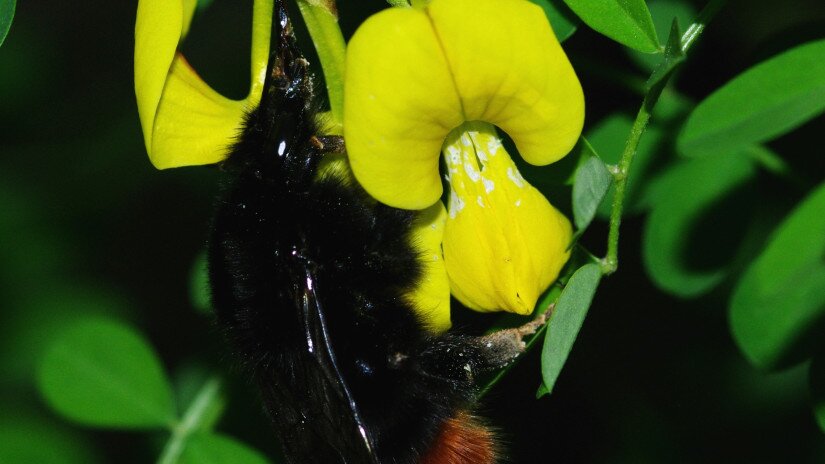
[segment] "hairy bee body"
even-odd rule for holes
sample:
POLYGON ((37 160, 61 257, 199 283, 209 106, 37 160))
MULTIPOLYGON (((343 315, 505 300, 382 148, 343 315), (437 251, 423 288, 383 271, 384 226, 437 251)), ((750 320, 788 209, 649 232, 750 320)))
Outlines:
POLYGON ((277 1, 281 30, 272 56, 261 105, 248 115, 242 134, 224 165, 228 176, 214 221, 208 256, 211 289, 218 319, 261 392, 289 462, 304 464, 370 463, 491 464, 494 458, 491 434, 470 415, 474 373, 501 363, 484 352, 491 344, 480 344, 473 338, 450 334, 434 335, 427 330, 405 295, 421 278, 421 265, 410 238, 414 213, 378 204, 353 180, 339 174, 319 175, 318 167, 324 152, 312 105, 311 77, 291 34, 283 5, 277 1))

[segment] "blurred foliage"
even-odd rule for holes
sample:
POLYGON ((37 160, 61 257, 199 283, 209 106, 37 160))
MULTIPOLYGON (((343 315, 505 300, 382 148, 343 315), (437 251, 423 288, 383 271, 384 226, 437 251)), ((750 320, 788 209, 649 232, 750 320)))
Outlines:
MULTIPOLYGON (((824 5, 820 0, 793 0, 782 3, 729 1, 663 91, 628 173, 619 272, 600 280, 590 256, 577 246, 578 259, 565 270, 566 288, 553 287, 542 302, 559 300, 542 352, 533 351, 485 395, 484 405, 509 445, 512 462, 530 463, 551 455, 554 462, 691 462, 825 462, 825 405, 825 273, 822 134, 825 130, 824 5), (553 394, 535 401, 535 387, 553 394)), ((210 167, 154 172, 145 154, 134 101, 131 67, 135 8, 113 3, 20 2, 0 0, 0 367, 0 462, 76 463, 121 462, 239 463, 279 462, 278 447, 252 387, 226 362, 226 346, 210 317, 202 253, 219 173, 210 167), (122 430, 123 426, 160 427, 156 430, 122 430)), ((616 183, 607 176, 620 161, 650 74, 658 64, 674 18, 686 30, 706 3, 686 0, 617 1, 535 0, 547 14, 581 78, 587 100, 586 142, 551 171, 525 167, 524 176, 547 194, 572 200, 560 208, 575 215, 580 246, 602 252, 616 183)), ((202 1, 184 50, 193 66, 223 94, 239 97, 245 93, 251 2, 202 1)), ((384 2, 338 2, 345 37, 384 2)), ((487 328, 494 319, 458 311, 457 322, 487 328)), ((308 34, 298 26, 299 41, 321 76, 308 34)))

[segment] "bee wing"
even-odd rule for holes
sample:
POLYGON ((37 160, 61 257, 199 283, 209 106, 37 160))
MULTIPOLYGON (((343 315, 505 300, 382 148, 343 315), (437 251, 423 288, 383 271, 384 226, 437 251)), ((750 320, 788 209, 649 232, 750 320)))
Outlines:
POLYGON ((286 454, 292 462, 304 464, 313 463, 325 464, 340 463, 378 463, 373 442, 341 370, 331 338, 318 288, 319 283, 317 268, 308 262, 301 275, 296 276, 295 289, 295 306, 299 311, 306 344, 302 352, 293 354, 288 378, 260 383, 266 402, 280 407, 268 407, 274 414, 275 426, 280 429, 286 454))

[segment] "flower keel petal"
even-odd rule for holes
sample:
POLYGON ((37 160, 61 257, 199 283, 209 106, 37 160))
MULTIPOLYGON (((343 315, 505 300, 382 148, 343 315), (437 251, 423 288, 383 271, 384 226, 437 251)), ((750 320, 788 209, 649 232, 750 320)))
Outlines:
POLYGON ((445 151, 451 186, 449 213, 443 243, 445 261, 453 295, 466 306, 479 311, 507 311, 525 315, 532 312, 539 296, 556 277, 569 257, 568 245, 572 237, 572 225, 540 193, 523 179, 495 133, 495 129, 488 124, 472 123, 461 127, 467 131, 456 131, 446 140, 445 151))

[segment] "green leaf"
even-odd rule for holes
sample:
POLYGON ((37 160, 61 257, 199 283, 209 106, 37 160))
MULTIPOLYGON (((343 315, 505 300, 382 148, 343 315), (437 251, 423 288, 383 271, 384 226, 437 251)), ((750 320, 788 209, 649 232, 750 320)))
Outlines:
POLYGON ((694 269, 689 264, 692 258, 706 254, 707 250, 698 247, 706 245, 708 249, 713 250, 712 244, 694 243, 687 238, 714 204, 744 184, 754 175, 755 171, 749 158, 743 154, 734 154, 715 158, 697 159, 679 163, 657 180, 656 184, 650 187, 649 195, 653 204, 643 232, 643 259, 649 275, 655 284, 664 290, 681 297, 693 297, 709 291, 723 280, 729 272, 725 266, 709 269, 694 269))
MULTIPOLYGON (((668 37, 675 18, 681 26, 691 24, 696 15, 696 11, 692 4, 684 0, 658 0, 649 2, 648 6, 656 32, 658 37, 668 37)), ((661 61, 661 56, 653 54, 640 53, 634 50, 628 50, 629 56, 645 71, 650 72, 654 70, 661 61)))
POLYGON ((539 385, 539 386, 536 392, 536 399, 539 399, 544 396, 550 393, 546 386, 545 386, 543 382, 539 385))
POLYGON ((196 257, 190 272, 190 301, 192 305, 199 313, 210 314, 212 311, 208 272, 206 252, 201 252, 196 257))
POLYGON ((9 32, 13 18, 14 18, 16 7, 16 0, 0 0, 0 45, 1 47, 9 32))
POLYGON ((591 153, 576 171, 572 197, 574 220, 576 227, 579 231, 586 229, 594 217, 599 206, 612 183, 612 176, 605 165, 599 157, 595 155, 587 141, 583 139, 583 143, 587 146, 591 153))
POLYGON ((3 366, 3 380, 6 385, 17 383, 28 386, 35 382, 36 367, 51 342, 65 327, 82 317, 118 317, 127 315, 133 310, 125 299, 99 286, 89 286, 76 282, 55 282, 51 282, 42 277, 38 281, 41 285, 47 281, 49 291, 41 292, 31 291, 18 302, 7 303, 6 310, 0 326, 0 366, 3 366))
POLYGON ((560 296, 547 327, 541 358, 541 362, 543 383, 548 393, 552 392, 554 386, 571 350, 586 316, 601 277, 601 272, 599 266, 595 264, 586 264, 580 268, 573 274, 560 296))
POLYGON ((821 352, 814 356, 809 368, 809 379, 814 415, 822 431, 825 432, 825 352, 821 352))
MULTIPOLYGON (((645 200, 644 190, 650 181, 646 178, 650 172, 654 158, 671 153, 664 146, 664 133, 658 126, 650 125, 641 139, 629 171, 625 192, 624 209, 627 213, 639 213, 648 206, 645 200)), ((618 164, 633 122, 629 116, 621 113, 614 113, 599 122, 589 130, 586 137, 595 151, 605 163, 614 165, 618 164)), ((597 209, 597 216, 603 219, 609 218, 615 187, 612 183, 602 202, 597 209)))
POLYGON ((678 139, 678 147, 681 153, 688 156, 708 156, 741 150, 757 143, 770 140, 791 130, 825 111, 825 39, 795 47, 753 67, 733 79, 701 102, 690 116, 678 139))
POLYGON ((34 416, 16 417, 0 419, 0 463, 17 464, 35 463, 40 464, 93 464, 101 461, 88 441, 77 430, 73 430, 55 423, 51 418, 47 420, 34 416))
POLYGON ((212 433, 201 433, 193 435, 189 438, 178 462, 180 464, 267 464, 269 461, 257 451, 229 437, 212 433))
POLYGON ((573 12, 587 25, 598 32, 618 42, 641 52, 650 53, 660 52, 660 45, 652 19, 644 0, 564 0, 573 12))
POLYGON ((47 350, 39 369, 39 388, 43 396, 53 409, 68 418, 85 424, 105 427, 148 428, 169 426, 174 421, 174 408, 171 390, 159 361, 149 345, 141 336, 130 328, 114 321, 103 319, 88 319, 68 327, 62 334, 58 335, 47 350))
POLYGON ((562 42, 574 34, 577 28, 579 23, 578 19, 568 7, 564 4, 562 0, 529 0, 533 3, 541 7, 545 13, 559 42, 562 42))
POLYGON ((823 183, 801 203, 777 229, 762 253, 746 271, 734 290, 730 307, 731 330, 738 345, 750 362, 758 367, 770 369, 780 367, 795 348, 803 345, 817 335, 811 331, 825 318, 825 213, 825 183, 823 183))

